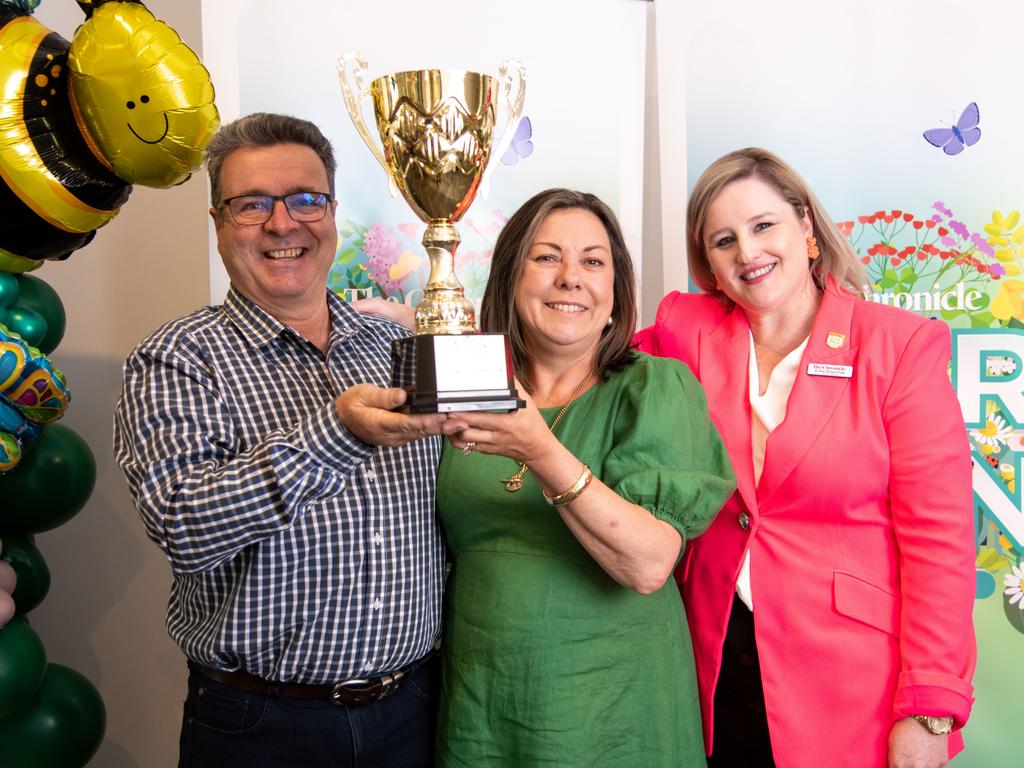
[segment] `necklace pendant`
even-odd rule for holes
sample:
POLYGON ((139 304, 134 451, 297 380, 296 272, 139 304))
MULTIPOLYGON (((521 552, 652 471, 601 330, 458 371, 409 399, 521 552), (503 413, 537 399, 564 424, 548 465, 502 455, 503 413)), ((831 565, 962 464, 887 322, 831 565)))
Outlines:
POLYGON ((519 490, 523 487, 523 481, 519 478, 513 477, 502 481, 502 482, 508 492, 515 492, 519 490))

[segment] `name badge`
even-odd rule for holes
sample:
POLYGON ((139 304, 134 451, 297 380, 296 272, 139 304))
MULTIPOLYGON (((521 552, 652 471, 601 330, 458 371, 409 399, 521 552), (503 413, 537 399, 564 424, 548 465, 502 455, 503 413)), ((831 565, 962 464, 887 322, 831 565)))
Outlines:
POLYGON ((807 370, 808 375, 833 377, 842 378, 851 378, 853 374, 853 366, 847 365, 824 364, 818 363, 809 363, 807 370))

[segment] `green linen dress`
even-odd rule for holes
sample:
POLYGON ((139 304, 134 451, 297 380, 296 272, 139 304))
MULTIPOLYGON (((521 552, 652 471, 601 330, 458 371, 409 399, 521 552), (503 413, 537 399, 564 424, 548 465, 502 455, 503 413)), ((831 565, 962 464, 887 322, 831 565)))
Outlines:
MULTIPOLYGON (((531 472, 526 474, 523 489, 510 494, 501 483, 519 467, 511 458, 471 453, 468 457, 446 445, 437 480, 438 509, 454 563, 446 585, 442 685, 437 746, 439 767, 531 766, 649 768, 705 765, 693 655, 683 605, 674 580, 647 597, 617 584, 587 553, 546 500, 531 472)), ((560 440, 610 488, 675 527, 686 540, 704 531, 736 485, 720 438, 710 422, 703 392, 687 367, 677 361, 638 355, 637 361, 591 389, 571 405, 555 431, 560 440)), ((549 426, 559 408, 542 409, 549 426)))

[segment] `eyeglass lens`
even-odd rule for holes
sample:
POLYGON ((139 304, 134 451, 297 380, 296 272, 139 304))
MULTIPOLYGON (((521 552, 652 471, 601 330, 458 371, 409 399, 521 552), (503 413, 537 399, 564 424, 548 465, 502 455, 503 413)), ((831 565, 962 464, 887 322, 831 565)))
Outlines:
POLYGON ((318 221, 324 217, 330 200, 329 195, 323 193, 299 192, 286 195, 246 195, 233 198, 224 201, 233 220, 240 224, 259 224, 268 221, 272 215, 274 204, 279 200, 283 201, 289 216, 295 221, 301 222, 318 221))

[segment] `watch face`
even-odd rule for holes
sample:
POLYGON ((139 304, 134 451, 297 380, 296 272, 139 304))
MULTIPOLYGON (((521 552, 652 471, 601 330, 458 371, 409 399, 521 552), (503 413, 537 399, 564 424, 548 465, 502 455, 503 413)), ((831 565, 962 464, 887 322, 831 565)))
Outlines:
POLYGON ((949 716, 942 717, 917 715, 913 717, 919 722, 930 732, 935 735, 945 735, 952 732, 953 718, 949 716))

